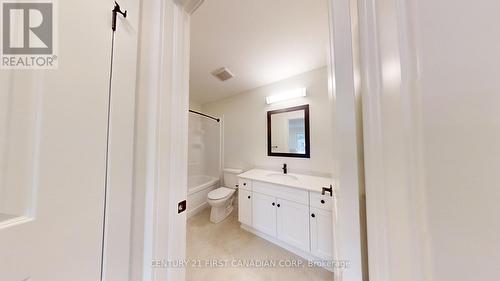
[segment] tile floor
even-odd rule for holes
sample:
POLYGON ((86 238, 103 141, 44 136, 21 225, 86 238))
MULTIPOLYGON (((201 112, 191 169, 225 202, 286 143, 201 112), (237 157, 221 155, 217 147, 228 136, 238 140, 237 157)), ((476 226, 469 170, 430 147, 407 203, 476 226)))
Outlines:
POLYGON ((308 267, 305 260, 279 247, 240 228, 236 212, 219 224, 212 224, 209 220, 209 208, 188 220, 187 235, 187 257, 190 262, 187 271, 187 281, 283 281, 314 281, 333 280, 333 274, 324 269, 315 267, 308 267), (302 262, 304 266, 289 268, 279 265, 279 261, 302 262), (261 266, 242 266, 243 263, 258 265, 259 261, 261 266), (273 263, 277 266, 267 266, 273 263))

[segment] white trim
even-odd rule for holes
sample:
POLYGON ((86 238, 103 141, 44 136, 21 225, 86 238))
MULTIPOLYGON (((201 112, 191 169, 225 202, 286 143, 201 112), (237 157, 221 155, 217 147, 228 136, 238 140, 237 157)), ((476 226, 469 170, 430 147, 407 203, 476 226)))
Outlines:
POLYGON ((364 218, 364 180, 363 147, 361 108, 361 97, 359 83, 359 65, 357 19, 357 0, 329 0, 330 26, 330 60, 329 65, 330 85, 333 113, 334 168, 333 174, 335 179, 334 220, 333 224, 334 232, 334 260, 350 260, 350 267, 342 271, 337 270, 334 277, 334 281, 355 281, 368 280, 365 236, 363 232, 365 227, 364 218))
POLYGON ((25 216, 12 216, 12 218, 7 219, 0 222, 0 230, 12 227, 18 225, 34 221, 34 218, 30 216, 31 217, 25 216))
POLYGON ((140 69, 138 77, 138 99, 137 114, 134 207, 131 272, 130 280, 159 281, 184 279, 185 268, 152 268, 152 260, 185 260, 185 246, 186 212, 177 215, 177 203, 187 199, 187 158, 189 78, 189 16, 175 0, 152 0, 142 2, 141 17, 139 60, 140 69))
POLYGON ((174 0, 178 3, 183 7, 186 13, 190 15, 192 14, 203 4, 204 0, 174 0))
POLYGON ((371 0, 360 0, 360 24, 363 82, 363 105, 368 229, 369 249, 370 279, 374 281, 391 281, 406 280, 411 281, 430 280, 429 260, 424 207, 425 196, 422 192, 425 179, 422 168, 422 145, 420 97, 417 86, 418 72, 418 39, 414 30, 415 18, 411 13, 414 3, 397 0, 386 1, 383 6, 371 0))

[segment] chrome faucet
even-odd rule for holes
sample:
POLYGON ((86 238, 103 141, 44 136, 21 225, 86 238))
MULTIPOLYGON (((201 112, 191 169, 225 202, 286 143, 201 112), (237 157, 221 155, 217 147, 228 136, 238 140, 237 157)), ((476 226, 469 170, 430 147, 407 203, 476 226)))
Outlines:
POLYGON ((286 174, 288 173, 287 165, 286 162, 284 165, 283 163, 283 168, 282 169, 285 175, 286 174))

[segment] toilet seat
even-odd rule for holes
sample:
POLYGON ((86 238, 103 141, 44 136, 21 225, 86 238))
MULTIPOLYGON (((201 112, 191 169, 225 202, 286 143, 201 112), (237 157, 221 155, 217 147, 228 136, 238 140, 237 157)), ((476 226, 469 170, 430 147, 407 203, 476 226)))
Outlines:
POLYGON ((214 190, 208 193, 208 199, 213 200, 218 200, 223 199, 233 194, 235 191, 236 190, 225 187, 221 187, 219 188, 214 190))

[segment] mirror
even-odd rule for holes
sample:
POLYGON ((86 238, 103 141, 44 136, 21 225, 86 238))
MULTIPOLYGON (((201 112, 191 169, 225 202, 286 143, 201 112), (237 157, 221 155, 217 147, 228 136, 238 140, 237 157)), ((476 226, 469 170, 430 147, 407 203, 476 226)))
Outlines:
POLYGON ((268 128, 268 155, 271 156, 287 157, 310 158, 310 144, 309 121, 309 105, 301 106, 277 110, 267 112, 268 128))

